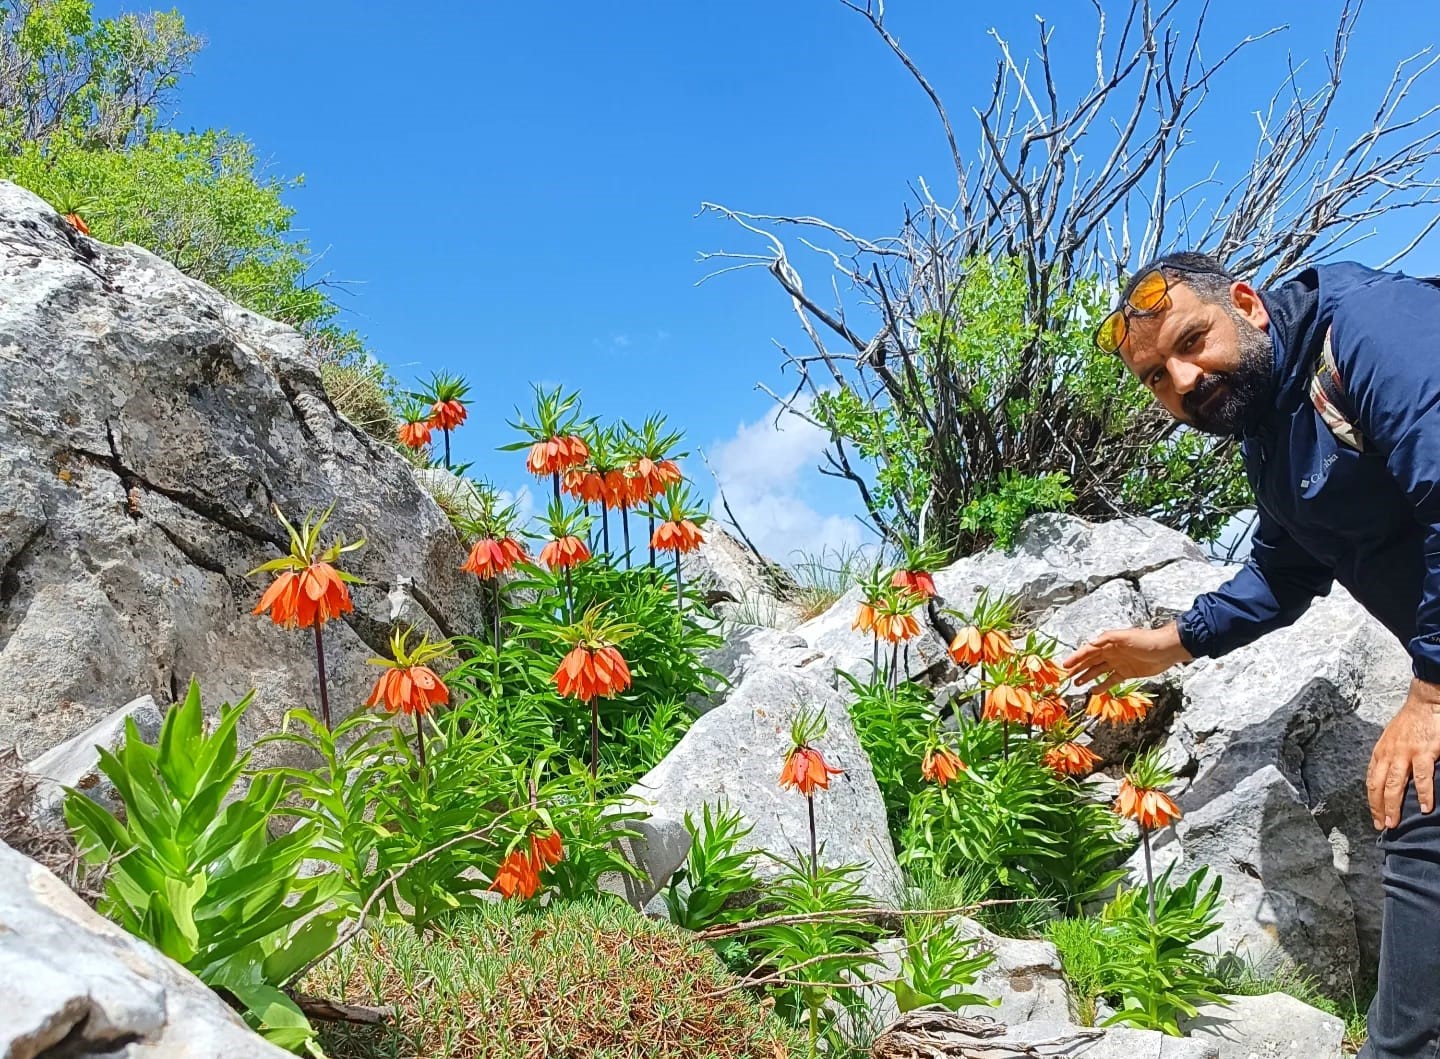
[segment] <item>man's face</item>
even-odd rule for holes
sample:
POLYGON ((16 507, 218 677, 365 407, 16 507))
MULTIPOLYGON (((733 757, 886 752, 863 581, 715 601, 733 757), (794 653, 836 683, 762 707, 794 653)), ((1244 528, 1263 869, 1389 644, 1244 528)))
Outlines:
POLYGON ((1127 366, 1175 418, 1203 432, 1226 435, 1239 433, 1252 406, 1268 394, 1273 368, 1272 341, 1268 334, 1268 314, 1255 291, 1244 283, 1233 284, 1229 306, 1203 301, 1182 281, 1171 281, 1169 307, 1153 317, 1132 317, 1120 353, 1127 366))

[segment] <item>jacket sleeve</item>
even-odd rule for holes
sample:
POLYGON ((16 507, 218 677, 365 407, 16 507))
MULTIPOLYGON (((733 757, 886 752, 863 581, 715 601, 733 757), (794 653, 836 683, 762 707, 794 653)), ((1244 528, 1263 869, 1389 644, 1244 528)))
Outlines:
POLYGON ((1368 446, 1383 458, 1391 475, 1405 493, 1424 532, 1424 579, 1416 619, 1416 636, 1407 644, 1417 678, 1440 684, 1440 288, 1427 282, 1379 273, 1377 279, 1348 297, 1332 319, 1332 342, 1346 398, 1368 446))
POLYGON ((1305 611, 1315 596, 1328 594, 1333 581, 1332 570, 1305 551, 1276 522, 1261 509, 1251 548, 1251 557, 1231 580, 1216 590, 1199 596, 1191 608, 1176 620, 1181 643, 1195 657, 1222 655, 1253 641, 1268 632, 1289 625, 1305 611))

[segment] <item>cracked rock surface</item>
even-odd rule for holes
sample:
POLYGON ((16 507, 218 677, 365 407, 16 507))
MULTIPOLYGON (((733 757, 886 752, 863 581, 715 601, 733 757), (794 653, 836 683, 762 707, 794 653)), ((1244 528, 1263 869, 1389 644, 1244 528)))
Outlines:
POLYGON ((0 983, 0 1054, 10 1059, 141 1059, 179 1059, 223 1056, 229 1059, 279 1059, 290 1054, 253 1035, 225 1003, 185 969, 92 911, 54 875, 0 842, 0 983))
POLYGON ((75 232, 36 196, 0 181, 0 523, 0 743, 16 743, 27 760, 83 731, 135 697, 148 694, 162 707, 182 695, 191 676, 199 677, 208 710, 257 690, 243 738, 276 729, 287 708, 316 705, 312 633, 278 629, 250 614, 267 579, 245 575, 286 546, 272 503, 294 520, 336 504, 328 530, 368 543, 345 564, 367 583, 353 589, 356 612, 325 630, 333 709, 341 717, 362 703, 374 674, 362 661, 385 645, 392 613, 391 591, 400 576, 410 577, 398 619, 431 632, 465 633, 483 623, 479 585, 458 569, 464 557, 454 532, 402 459, 355 428, 329 405, 314 364, 296 331, 248 312, 139 247, 107 247, 75 232))

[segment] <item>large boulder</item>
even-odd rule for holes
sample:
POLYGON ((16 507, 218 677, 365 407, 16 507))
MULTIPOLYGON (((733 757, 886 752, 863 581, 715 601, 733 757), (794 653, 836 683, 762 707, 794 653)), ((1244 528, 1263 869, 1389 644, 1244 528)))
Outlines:
POLYGON ((1204 561, 1204 552, 1184 535, 1148 519, 1130 518, 1096 524, 1064 514, 1037 515, 1026 522, 1009 550, 991 549, 965 558, 936 573, 936 587, 945 604, 963 612, 974 606, 983 590, 1012 596, 1026 610, 1040 610, 1075 599, 1118 577, 1136 579, 1177 560, 1204 561))
POLYGON ((61 1055, 87 1059, 194 1059, 223 1056, 227 1059, 282 1059, 290 1053, 268 1044, 246 1028, 235 1013, 190 972, 92 911, 54 875, 0 842, 0 982, 0 1054, 9 1059, 34 1059, 61 1055))
MULTIPOLYGON (((688 811, 698 821, 704 806, 724 800, 753 827, 746 845, 768 855, 753 862, 762 882, 776 879, 784 870, 776 858, 808 857, 809 833, 806 799, 793 790, 781 790, 777 781, 790 744, 791 723, 801 710, 822 710, 829 729, 817 745, 831 765, 844 770, 814 797, 821 862, 828 865, 863 864, 863 890, 878 903, 896 906, 902 893, 902 880, 888 831, 882 797, 848 715, 844 699, 831 686, 792 670, 758 666, 745 674, 722 704, 699 718, 665 759, 629 789, 629 799, 658 822, 682 823, 688 811)), ((667 879, 653 878, 653 890, 658 890, 667 879)))
POLYGON ((1226 1004, 1201 1004, 1195 1017, 1186 1020, 1182 1027, 1190 1038, 1213 1042, 1221 1059, 1342 1059, 1345 1030, 1344 1021, 1282 992, 1262 995, 1226 997, 1226 1004))
POLYGON ((704 528, 705 539, 700 548, 682 558, 682 575, 686 582, 700 591, 716 614, 735 622, 789 630, 800 624, 806 618, 797 599, 797 588, 792 578, 779 564, 761 559, 741 540, 712 520, 704 528))
POLYGON ((335 505, 325 538, 367 539, 344 565, 366 582, 354 589, 356 612, 325 630, 332 705, 341 716, 361 704, 374 677, 363 659, 385 647, 392 613, 391 590, 404 578, 415 607, 406 620, 445 634, 469 632, 483 623, 483 598, 478 584, 458 569, 465 556, 454 531, 398 454, 363 433, 334 411, 299 333, 242 309, 139 247, 108 247, 81 235, 31 192, 0 181, 0 481, 0 702, 0 743, 15 742, 29 759, 98 723, 120 704, 146 693, 162 706, 181 696, 192 674, 201 677, 207 705, 259 691, 241 732, 247 739, 276 727, 285 709, 317 702, 312 634, 283 631, 250 614, 269 578, 246 574, 287 547, 272 505, 294 520, 335 505))

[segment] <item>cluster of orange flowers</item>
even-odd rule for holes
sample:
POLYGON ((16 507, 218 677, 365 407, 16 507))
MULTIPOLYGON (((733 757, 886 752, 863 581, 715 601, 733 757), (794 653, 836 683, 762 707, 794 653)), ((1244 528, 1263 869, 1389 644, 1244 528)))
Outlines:
POLYGON ((610 510, 639 507, 663 494, 668 487, 683 481, 683 475, 674 460, 666 459, 655 461, 645 456, 619 468, 602 469, 592 466, 581 466, 588 457, 588 450, 585 459, 560 469, 563 474, 561 489, 573 498, 586 503, 600 503, 610 510))
POLYGON ((528 849, 518 847, 504 858, 495 874, 490 890, 501 894, 503 898, 518 898, 525 900, 532 898, 540 888, 540 872, 560 862, 563 858, 563 844, 559 832, 552 831, 544 836, 530 836, 528 849))
POLYGON ((431 443, 433 430, 439 429, 447 433, 447 462, 448 458, 448 433, 464 424, 469 414, 463 400, 468 388, 461 379, 445 375, 437 375, 432 382, 428 395, 414 394, 402 414, 402 422, 397 431, 399 442, 412 449, 423 449, 431 443), (428 409, 421 401, 427 395, 430 401, 428 409))

